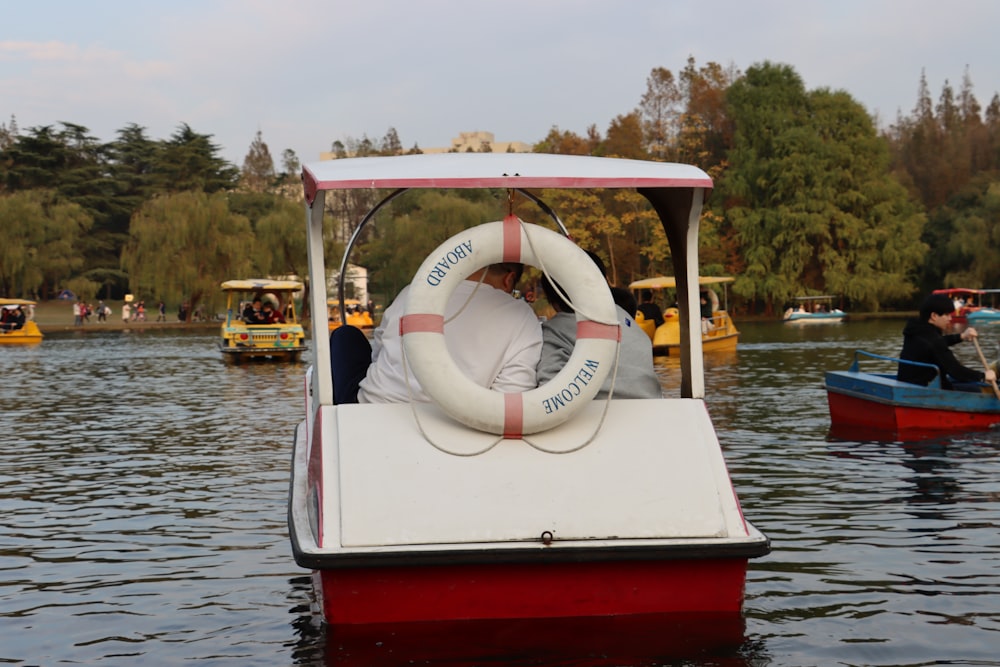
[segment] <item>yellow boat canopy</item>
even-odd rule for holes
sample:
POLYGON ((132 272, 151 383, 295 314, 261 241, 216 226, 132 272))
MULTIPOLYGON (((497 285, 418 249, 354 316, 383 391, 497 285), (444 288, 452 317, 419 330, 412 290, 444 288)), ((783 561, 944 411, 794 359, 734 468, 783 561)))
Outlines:
POLYGON ((35 301, 23 299, 15 298, 0 298, 0 307, 7 306, 34 306, 38 304, 35 301))
MULTIPOLYGON (((672 276, 659 276, 632 282, 629 286, 630 289, 665 289, 676 288, 676 279, 672 276)), ((733 282, 736 278, 728 276, 719 277, 705 276, 699 276, 699 285, 703 286, 708 285, 720 284, 733 282)))
MULTIPOLYGON (((362 305, 361 301, 357 299, 353 298, 348 298, 344 300, 344 305, 362 305)), ((328 306, 335 306, 339 304, 339 301, 336 299, 327 299, 328 306)))
POLYGON ((259 279, 244 279, 242 280, 232 280, 226 281, 221 284, 221 289, 225 291, 298 291, 303 288, 303 284, 299 281, 259 279))

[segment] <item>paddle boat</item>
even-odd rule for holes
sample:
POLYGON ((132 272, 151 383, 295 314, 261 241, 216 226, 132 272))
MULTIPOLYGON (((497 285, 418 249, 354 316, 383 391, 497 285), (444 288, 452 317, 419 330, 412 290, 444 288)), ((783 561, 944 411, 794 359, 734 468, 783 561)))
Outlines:
POLYGON ((349 298, 341 302, 335 299, 329 299, 327 304, 328 318, 328 330, 331 332, 345 322, 349 325, 368 331, 374 327, 372 316, 368 311, 366 305, 357 299, 349 298))
POLYGON ((40 343, 43 339, 43 335, 36 322, 29 318, 28 311, 32 311, 37 304, 35 301, 15 298, 0 298, 0 345, 34 345, 40 343))
POLYGON ((823 295, 821 296, 802 296, 793 298, 797 305, 786 310, 783 317, 783 322, 801 324, 818 323, 842 323, 847 316, 846 312, 834 306, 834 296, 823 295))
POLYGON ((955 304, 955 310, 952 316, 952 324, 962 326, 967 325, 969 315, 979 310, 983 303, 983 300, 986 295, 986 290, 967 288, 946 288, 934 290, 932 294, 944 294, 953 300, 955 304))
POLYGON ((906 439, 952 431, 984 430, 1000 422, 1000 402, 994 388, 985 384, 955 389, 943 389, 938 375, 927 387, 896 380, 896 369, 900 363, 939 369, 933 365, 894 358, 857 350, 848 371, 826 371, 825 379, 832 429, 839 431, 867 432, 870 436, 882 434, 890 439, 898 437, 906 439), (871 364, 879 363, 884 372, 862 372, 859 365, 862 359, 871 364))
POLYGON ((221 326, 220 348, 226 361, 237 363, 250 360, 261 360, 298 361, 302 352, 307 348, 303 327, 296 319, 294 294, 304 289, 302 282, 287 280, 253 279, 223 281, 221 288, 226 294, 227 303, 226 314, 221 326), (276 314, 269 321, 249 322, 244 318, 244 310, 258 298, 276 314))
POLYGON ((1000 289, 983 289, 980 295, 979 307, 968 310, 965 315, 966 323, 971 326, 980 326, 1000 322, 1000 289))
POLYGON ((402 342, 410 368, 432 401, 395 404, 349 403, 351 376, 337 347, 350 334, 353 344, 368 345, 365 336, 353 327, 313 328, 314 363, 305 374, 305 415, 295 432, 288 512, 290 540, 296 563, 313 571, 314 588, 326 623, 343 627, 465 623, 640 618, 740 618, 748 559, 769 553, 769 540, 744 517, 706 406, 698 299, 697 227, 702 203, 713 182, 702 170, 686 165, 567 155, 461 153, 337 159, 303 167, 313 312, 326 307, 325 192, 373 187, 383 198, 360 221, 340 260, 343 267, 366 222, 398 195, 413 188, 496 189, 504 202, 520 196, 538 205, 559 231, 514 216, 459 232, 427 257, 411 282, 402 342), (662 219, 677 270, 682 369, 679 396, 661 399, 590 401, 615 363, 618 335, 616 310, 604 280, 590 258, 566 236, 561 220, 535 193, 564 188, 634 189, 646 197, 662 219), (578 305, 578 341, 566 367, 549 383, 521 394, 500 394, 474 384, 459 370, 443 345, 443 307, 457 283, 483 266, 503 261, 520 262, 547 270, 578 305))
MULTIPOLYGON (((736 350, 739 336, 739 332, 728 312, 728 290, 724 287, 735 280, 731 277, 700 276, 698 280, 699 290, 699 302, 702 294, 707 295, 708 301, 700 321, 702 348, 703 352, 731 352, 736 350), (719 298, 713 286, 723 286, 724 301, 721 308, 719 298), (711 317, 707 315, 711 308, 711 317)), ((670 307, 663 311, 664 323, 658 327, 637 313, 636 321, 652 340, 654 355, 675 356, 681 351, 681 323, 680 312, 677 307, 670 307)), ((632 282, 628 287, 634 291, 671 289, 676 290, 678 281, 672 276, 659 276, 632 282)))

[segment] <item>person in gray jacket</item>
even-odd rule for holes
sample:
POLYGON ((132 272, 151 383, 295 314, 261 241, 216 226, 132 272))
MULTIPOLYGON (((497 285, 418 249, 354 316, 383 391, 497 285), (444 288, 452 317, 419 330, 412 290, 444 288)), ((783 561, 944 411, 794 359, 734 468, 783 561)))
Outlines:
MULTIPOLYGON (((621 340, 613 398, 662 398, 662 391, 658 378, 654 372, 652 345, 649 337, 620 305, 615 305, 621 327, 621 340)), ((573 308, 561 298, 546 275, 542 278, 542 288, 549 303, 556 312, 554 316, 542 323, 542 348, 536 374, 539 385, 543 384, 559 373, 570 357, 576 342, 576 316, 573 308)), ((609 375, 596 398, 607 398, 613 376, 609 375)), ((605 277, 606 271, 603 262, 595 253, 587 252, 605 277)))

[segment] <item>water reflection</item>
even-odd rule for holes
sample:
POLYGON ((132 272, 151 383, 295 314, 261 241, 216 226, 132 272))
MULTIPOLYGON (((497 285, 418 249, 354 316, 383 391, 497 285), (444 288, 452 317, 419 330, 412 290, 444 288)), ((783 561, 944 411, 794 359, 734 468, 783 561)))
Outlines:
MULTIPOLYGON (((285 522, 290 441, 302 411, 304 365, 252 364, 236 367, 222 363, 212 335, 162 332, 52 336, 35 349, 2 350, 8 381, 0 384, 0 418, 6 438, 0 452, 0 663, 20 665, 81 664, 314 665, 353 664, 793 665, 846 664, 885 665, 966 664, 999 665, 1000 617, 1000 432, 988 431, 911 442, 831 436, 821 372, 848 366, 855 347, 890 355, 898 353, 900 322, 851 322, 835 327, 789 327, 779 324, 743 324, 740 350, 726 359, 706 355, 707 401, 746 515, 772 539, 773 553, 750 563, 745 620, 696 651, 658 641, 672 626, 665 619, 649 628, 553 627, 535 638, 529 627, 463 628, 458 637, 381 628, 385 636, 333 634, 320 623, 310 580, 292 561, 285 522)), ((676 395, 680 379, 676 365, 664 357, 656 366, 667 395, 676 395)))

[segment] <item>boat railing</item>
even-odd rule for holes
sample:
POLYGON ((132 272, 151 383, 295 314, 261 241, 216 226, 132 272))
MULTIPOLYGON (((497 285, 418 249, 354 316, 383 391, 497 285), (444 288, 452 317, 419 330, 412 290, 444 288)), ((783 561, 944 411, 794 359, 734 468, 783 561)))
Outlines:
POLYGON ((729 331, 729 317, 727 312, 716 310, 711 318, 703 318, 703 334, 710 337, 726 335, 729 331))
POLYGON ((923 362, 919 362, 881 355, 858 349, 854 353, 853 362, 848 370, 852 373, 856 373, 860 372, 859 363, 861 355, 869 358, 897 364, 902 364, 933 369, 935 375, 933 381, 926 386, 937 388, 941 388, 940 373, 936 365, 923 362))

